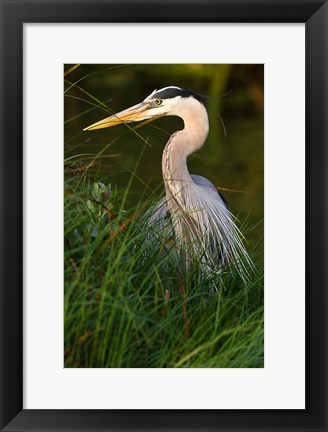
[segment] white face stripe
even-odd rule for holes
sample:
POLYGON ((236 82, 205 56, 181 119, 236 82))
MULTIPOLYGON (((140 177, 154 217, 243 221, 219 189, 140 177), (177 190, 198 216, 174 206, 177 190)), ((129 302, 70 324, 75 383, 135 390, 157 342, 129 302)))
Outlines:
POLYGON ((155 93, 166 90, 172 88, 182 90, 180 87, 174 86, 168 86, 160 89, 156 89, 148 96, 143 100, 145 101, 151 98, 155 93))

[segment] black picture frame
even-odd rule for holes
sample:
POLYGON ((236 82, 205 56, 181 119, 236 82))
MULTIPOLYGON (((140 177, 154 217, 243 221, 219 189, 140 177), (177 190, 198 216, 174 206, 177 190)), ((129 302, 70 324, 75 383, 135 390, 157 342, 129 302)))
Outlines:
POLYGON ((92 1, 88 0, 52 1, 25 1, 1 0, 1 219, 1 316, 0 341, 1 345, 0 366, 1 387, 0 426, 2 431, 71 431, 76 430, 91 431, 199 431, 328 431, 327 366, 328 341, 327 322, 328 311, 327 304, 327 144, 328 10, 327 0, 266 0, 163 1, 92 1), (23 258, 23 95, 23 23, 55 23, 65 23, 111 23, 144 23, 148 22, 161 23, 211 23, 215 22, 246 23, 305 23, 306 27, 306 409, 302 410, 31 410, 23 409, 23 258))

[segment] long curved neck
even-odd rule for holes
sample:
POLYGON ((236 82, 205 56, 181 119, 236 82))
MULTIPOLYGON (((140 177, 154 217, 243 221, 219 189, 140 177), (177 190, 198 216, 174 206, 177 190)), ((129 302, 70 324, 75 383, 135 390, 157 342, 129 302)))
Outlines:
POLYGON ((184 120, 184 129, 176 132, 172 135, 167 143, 163 152, 162 163, 162 171, 166 192, 173 195, 178 193, 184 186, 192 181, 187 168, 187 157, 202 147, 208 134, 209 125, 208 124, 208 116, 205 107, 197 101, 192 104, 188 104, 187 108, 176 114, 184 120))

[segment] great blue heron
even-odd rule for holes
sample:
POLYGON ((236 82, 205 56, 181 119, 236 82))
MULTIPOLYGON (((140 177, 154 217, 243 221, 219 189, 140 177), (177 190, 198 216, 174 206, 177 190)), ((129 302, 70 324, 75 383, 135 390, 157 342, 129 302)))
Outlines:
POLYGON ((162 170, 166 196, 159 203, 149 220, 156 228, 163 226, 157 222, 167 220, 169 215, 171 229, 174 234, 175 242, 184 255, 186 267, 197 256, 206 268, 206 273, 210 271, 219 274, 223 267, 229 264, 233 264, 242 278, 247 281, 249 273, 248 269, 254 267, 243 244, 243 236, 234 221, 234 217, 228 209, 226 201, 211 182, 205 178, 197 175, 190 175, 187 166, 187 157, 201 148, 206 140, 209 129, 208 115, 204 103, 203 97, 191 91, 174 86, 169 86, 159 90, 155 90, 140 103, 86 127, 87 131, 110 127, 124 123, 128 123, 150 119, 154 120, 164 116, 178 116, 184 121, 184 128, 172 134, 164 149, 162 159, 162 170))

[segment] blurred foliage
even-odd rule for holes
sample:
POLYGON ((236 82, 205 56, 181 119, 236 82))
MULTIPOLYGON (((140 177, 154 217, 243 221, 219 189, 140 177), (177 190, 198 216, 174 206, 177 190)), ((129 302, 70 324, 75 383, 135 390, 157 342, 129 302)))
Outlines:
POLYGON ((253 244, 263 241, 264 163, 264 66, 257 64, 230 65, 218 64, 183 64, 101 65, 65 65, 65 157, 67 161, 80 161, 80 166, 73 164, 75 170, 81 170, 81 174, 87 171, 90 176, 106 184, 114 181, 118 187, 124 189, 131 177, 131 171, 136 173, 135 179, 130 191, 130 203, 134 202, 144 193, 158 188, 162 185, 161 162, 161 154, 170 134, 176 130, 182 128, 182 121, 178 118, 163 118, 143 126, 137 129, 137 135, 124 125, 118 127, 89 132, 82 132, 83 128, 107 116, 140 102, 155 89, 171 85, 179 86, 209 96, 207 109, 210 121, 210 133, 205 145, 199 152, 188 159, 189 172, 209 178, 220 189, 227 200, 231 211, 242 221, 248 218, 248 223, 254 226, 253 230, 247 234, 247 240, 253 244))

